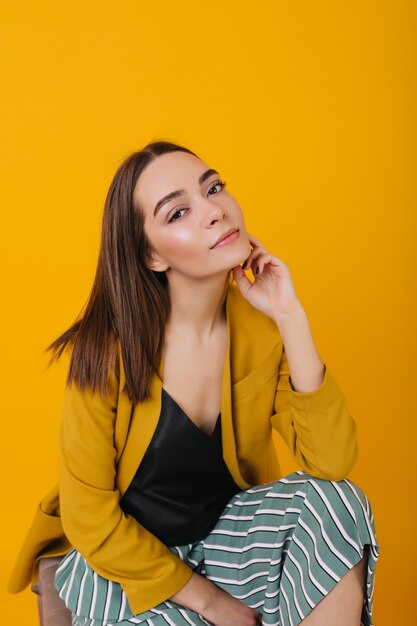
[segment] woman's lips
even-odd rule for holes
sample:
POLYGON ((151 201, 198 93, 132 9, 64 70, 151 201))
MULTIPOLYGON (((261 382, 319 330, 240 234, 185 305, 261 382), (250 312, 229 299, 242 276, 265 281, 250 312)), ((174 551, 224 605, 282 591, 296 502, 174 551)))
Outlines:
POLYGON ((226 245, 231 242, 235 240, 239 237, 239 230, 236 230, 228 236, 222 240, 211 249, 213 249, 226 245))

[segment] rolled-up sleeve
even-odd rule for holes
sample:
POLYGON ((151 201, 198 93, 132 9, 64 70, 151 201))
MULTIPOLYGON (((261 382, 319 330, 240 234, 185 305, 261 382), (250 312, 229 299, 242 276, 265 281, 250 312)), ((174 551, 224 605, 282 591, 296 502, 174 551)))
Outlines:
POLYGON ((271 424, 282 437, 288 446, 294 458, 301 468, 315 477, 336 481, 345 478, 356 462, 358 451, 356 423, 351 415, 343 392, 325 363, 324 378, 320 386, 313 391, 305 392, 296 391, 291 384, 290 372, 284 346, 283 347, 279 368, 274 407, 274 413, 271 418, 271 424))
POLYGON ((115 465, 114 428, 117 411, 118 378, 112 373, 108 380, 106 396, 90 390, 81 390, 76 383, 66 388, 59 438, 59 459, 60 469, 59 484, 60 514, 64 531, 70 543, 80 552, 87 562, 99 575, 119 583, 125 592, 132 612, 137 613, 147 610, 167 599, 181 588, 192 576, 193 570, 133 517, 124 513, 119 504, 120 493, 115 486, 116 469, 115 465))

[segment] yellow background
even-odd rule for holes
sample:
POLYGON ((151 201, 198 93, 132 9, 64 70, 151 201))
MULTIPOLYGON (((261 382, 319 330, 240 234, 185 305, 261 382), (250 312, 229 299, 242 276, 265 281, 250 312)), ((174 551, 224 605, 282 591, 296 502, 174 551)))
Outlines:
MULTIPOLYGON (((416 137, 417 4, 411 0, 322 2, 185 2, 86 1, 1 3, 1 23, 2 241, 2 470, 3 486, 1 594, 2 619, 6 622, 37 624, 36 597, 28 588, 16 596, 5 591, 9 574, 38 502, 57 480, 57 438, 67 361, 47 370, 45 347, 71 324, 88 297, 95 272, 104 199, 112 177, 123 158, 152 139, 168 139, 186 145, 219 170, 244 210, 247 228, 290 267, 296 289, 307 313, 320 355, 342 387, 359 428, 360 457, 350 476, 367 494, 373 507, 381 553, 376 572, 374 622, 376 626, 410 623, 415 611, 414 600, 416 548, 415 517, 416 410, 413 394, 416 389, 416 137)), ((286 473, 296 468, 278 440, 286 473)))

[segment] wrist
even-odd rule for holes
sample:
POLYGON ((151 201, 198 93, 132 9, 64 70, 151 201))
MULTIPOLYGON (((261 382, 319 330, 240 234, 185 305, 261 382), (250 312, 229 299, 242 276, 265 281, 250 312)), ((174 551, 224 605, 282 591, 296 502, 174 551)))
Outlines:
POLYGON ((294 323, 294 321, 304 320, 308 317, 305 310, 299 300, 294 305, 292 309, 286 313, 279 313, 273 315, 273 319, 277 325, 280 329, 286 325, 290 325, 294 323))
POLYGON ((196 601, 196 611, 204 616, 208 611, 216 602, 216 597, 220 590, 216 585, 203 576, 196 574, 200 579, 198 583, 199 590, 198 595, 196 601))
POLYGON ((204 614, 213 603, 216 595, 219 589, 216 585, 203 576, 195 572, 193 572, 192 576, 180 590, 170 597, 170 599, 179 604, 186 606, 192 610, 202 614, 204 614))

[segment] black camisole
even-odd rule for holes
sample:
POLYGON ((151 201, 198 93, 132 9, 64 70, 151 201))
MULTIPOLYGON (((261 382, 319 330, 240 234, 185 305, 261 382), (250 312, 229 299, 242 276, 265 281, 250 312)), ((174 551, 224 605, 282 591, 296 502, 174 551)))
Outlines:
POLYGON ((132 481, 120 501, 122 510, 136 518, 141 524, 168 546, 189 544, 207 536, 214 526, 230 498, 241 490, 230 473, 222 455, 221 424, 221 414, 217 417, 216 425, 211 435, 204 433, 186 414, 164 388, 162 388, 160 419, 152 439, 132 481))

